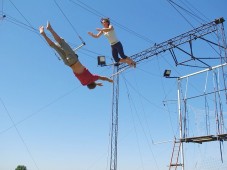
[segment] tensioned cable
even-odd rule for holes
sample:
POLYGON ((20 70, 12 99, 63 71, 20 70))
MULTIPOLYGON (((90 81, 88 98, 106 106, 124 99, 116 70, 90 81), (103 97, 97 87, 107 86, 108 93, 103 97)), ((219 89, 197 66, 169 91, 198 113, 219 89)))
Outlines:
MULTIPOLYGON (((124 76, 123 74, 123 77, 124 81, 127 91, 127 93, 128 99, 130 103, 130 108, 133 121, 134 128, 136 133, 137 140, 137 144, 139 148, 140 157, 142 165, 143 166, 143 161, 140 149, 140 146, 138 140, 138 134, 136 128, 135 121, 132 111, 132 106, 131 106, 133 102, 130 95, 128 86, 127 85, 126 80, 124 76)), ((138 115, 137 111, 135 107, 135 104, 133 104, 137 116, 140 124, 142 128, 143 132, 145 136, 150 150, 152 154, 154 160, 156 164, 156 168, 159 169, 159 167, 153 152, 150 145, 148 138, 145 132, 144 127, 143 127, 140 119, 138 115)), ((144 170, 144 167, 142 167, 143 168, 144 170)))
POLYGON ((22 136, 16 125, 16 124, 13 119, 6 106, 1 98, 0 99, 1 103, 3 106, 9 118, 13 125, 13 126, 15 129, 18 135, 26 149, 28 153, 31 158, 37 169, 39 169, 39 168, 31 152, 22 136))
MULTIPOLYGON (((168 1, 170 5, 181 15, 190 26, 194 28, 194 27, 187 19, 172 3, 174 3, 176 6, 176 3, 175 3, 170 0, 167 0, 167 3, 168 1)), ((177 4, 177 6, 178 6, 178 5, 177 4)))
MULTIPOLYGON (((40 35, 38 30, 31 26, 27 24, 20 21, 6 13, 3 13, 7 15, 6 16, 4 19, 9 22, 18 26, 27 30, 35 33, 41 37, 42 38, 40 35)), ((84 48, 80 50, 86 51, 97 55, 104 55, 87 49, 84 48)), ((72 45, 75 46, 75 43, 69 43, 70 45, 74 44, 72 45)), ((56 55, 57 55, 54 50, 53 50, 55 54, 56 55)), ((46 43, 45 40, 44 42, 46 43)))
MULTIPOLYGON (((194 11, 191 12, 188 10, 179 5, 175 2, 172 1, 173 0, 168 0, 170 1, 173 3, 175 3, 173 4, 179 7, 179 8, 183 10, 189 14, 196 20, 199 22, 198 19, 204 22, 206 21, 200 17, 193 12, 194 11)), ((186 7, 187 5, 185 3, 180 0, 186 7)), ((190 9, 189 6, 188 8, 190 9)), ((202 24, 201 22, 200 24, 202 24)))
MULTIPOLYGON (((207 20, 201 19, 202 21, 207 22, 211 20, 205 16, 203 13, 197 9, 189 1, 185 0, 185 2, 187 2, 185 3, 181 0, 182 3, 185 4, 185 6, 187 6, 192 11, 192 13, 194 13, 194 11, 193 12, 191 8, 192 8, 197 12, 204 18, 207 20), (192 7, 190 8, 190 6, 192 7), (186 4, 186 3, 188 3, 186 4), (188 4, 188 5, 187 4, 188 4)), ((197 16, 197 15, 196 16, 197 16)), ((200 17, 199 17, 200 18, 200 17)))
MULTIPOLYGON (((147 128, 145 129, 148 129, 149 134, 152 141, 153 144, 154 142, 154 141, 152 137, 150 129, 149 124, 147 120, 149 120, 147 118, 147 114, 145 112, 144 105, 142 101, 141 96, 139 96, 140 100, 139 100, 141 104, 142 108, 142 112, 144 116, 144 118, 147 128)), ((135 85, 138 90, 136 90, 140 92, 138 93, 142 93, 140 91, 140 89, 139 87, 141 86, 139 86, 137 81, 136 80, 135 85)), ((126 80, 124 75, 123 74, 124 80, 126 80)), ((126 84, 126 81, 125 82, 126 84)))
MULTIPOLYGON (((39 169, 39 168, 33 156, 26 143, 25 142, 25 141, 19 131, 16 125, 16 124, 12 118, 12 117, 9 112, 4 103, 2 100, 3 99, 0 99, 2 104, 3 104, 4 107, 6 112, 7 112, 8 115, 12 123, 14 128, 16 129, 17 133, 26 149, 28 153, 31 158, 37 169, 39 169)), ((29 25, 30 27, 34 29, 30 23, 18 9, 15 5, 11 0, 9 0, 10 2, 14 7, 26 21, 29 25)))
MULTIPOLYGON (((22 28, 26 29, 35 33, 40 37, 43 41, 44 42, 47 44, 46 40, 45 42, 44 40, 39 33, 37 29, 36 30, 33 26, 32 27, 30 23, 28 24, 26 24, 14 18, 7 14, 7 17, 4 18, 6 18, 5 20, 18 26, 22 28)), ((56 57, 60 60, 60 57, 58 56, 57 55, 53 49, 52 50, 56 57)), ((19 12, 25 19, 27 22, 28 22, 26 18, 23 16, 21 12, 19 12)), ((19 10, 17 7, 16 9, 19 11, 19 10)))
MULTIPOLYGON (((172 121, 170 112, 169 105, 167 105, 167 110, 169 117, 170 124, 171 126, 172 132, 174 135, 175 136, 177 135, 174 133, 172 121)), ((164 87, 163 79, 161 77, 161 83, 162 87, 165 97, 167 96, 166 91, 164 87)), ((156 57, 157 59, 158 64, 159 72, 161 72, 161 69, 159 61, 159 57, 156 57)))
MULTIPOLYGON (((141 39, 142 39, 150 44, 154 44, 154 42, 148 38, 128 28, 117 22, 111 18, 111 22, 115 24, 117 26, 134 35, 135 36, 136 36, 141 39)), ((89 6, 83 2, 79 1, 81 0, 76 0, 80 3, 78 3, 72 0, 68 0, 70 1, 74 4, 81 7, 82 8, 87 11, 99 17, 103 17, 106 16, 102 14, 93 8, 89 6)))
MULTIPOLYGON (((56 5, 63 15, 70 25, 81 41, 83 43, 85 43, 82 38, 79 34, 75 27, 73 25, 64 12, 60 6, 57 2, 56 0, 54 0, 54 1, 56 5)), ((91 52, 95 54, 102 55, 104 55, 96 52, 94 52, 90 50, 83 49, 83 50, 91 52)))
POLYGON ((41 107, 35 112, 29 115, 23 119, 17 122, 16 122, 14 126, 11 126, 7 128, 6 129, 1 131, 0 134, 7 132, 9 130, 15 126, 17 126, 27 120, 31 118, 41 112, 49 107, 58 101, 59 101, 67 96, 77 89, 83 85, 80 85, 68 91, 62 95, 51 101, 45 105, 41 107))
POLYGON ((158 109, 163 110, 163 108, 155 104, 148 99, 135 89, 135 88, 130 82, 126 80, 128 85, 139 95, 145 100, 149 103, 154 106, 158 109))
MULTIPOLYGON (((10 22, 21 27, 33 32, 37 34, 41 37, 38 30, 34 28, 30 22, 26 18, 22 13, 11 0, 9 0, 14 7, 18 12, 24 19, 27 23, 27 24, 24 23, 12 17, 7 14, 5 19, 9 22, 10 22)), ((75 28, 64 13, 63 11, 57 3, 56 0, 55 2, 59 9, 65 17, 69 23, 72 27, 75 32, 81 41, 84 43, 84 42, 75 28)), ((55 54, 58 58, 59 60, 59 58, 54 51, 55 54)), ((3 14, 3 9, 2 12, 3 14)))
POLYGON ((34 27, 32 25, 20 11, 11 0, 9 0, 14 7, 20 14, 29 25, 30 27, 34 29, 34 27))
MULTIPOLYGON (((188 12, 189 11, 183 8, 182 7, 171 0, 167 0, 175 9, 175 11, 176 9, 179 14, 180 12, 180 16, 181 14, 183 18, 188 22, 189 22, 190 25, 194 28, 190 22, 182 15, 180 11, 175 8, 176 7, 171 4, 172 3, 182 9, 188 12)), ((215 52, 217 54, 220 56, 222 55, 211 45, 211 44, 207 42, 208 44, 215 52)), ((197 17, 201 19, 201 18, 197 16, 197 17)))
POLYGON ((78 32, 68 18, 63 11, 59 5, 56 1, 57 0, 54 0, 55 3, 58 8, 64 16, 68 22, 71 26, 74 31, 77 35, 81 41, 83 43, 84 43, 83 39, 81 37, 78 32))
POLYGON ((32 26, 31 27, 29 23, 29 25, 22 22, 18 20, 7 14, 6 15, 5 20, 14 24, 22 28, 24 28, 28 30, 38 34, 38 30, 36 29, 32 26))
MULTIPOLYGON (((155 105, 150 101, 148 101, 150 100, 146 98, 132 86, 131 83, 126 80, 124 80, 128 82, 127 83, 131 86, 132 90, 133 88, 135 92, 139 94, 139 96, 143 98, 151 104, 155 105)), ((142 69, 137 67, 136 69, 144 72, 150 75, 154 76, 154 75, 142 69)), ((173 129, 172 122, 171 125, 173 134, 175 134, 173 129)), ((169 113, 170 116, 170 112, 168 108, 167 110, 163 110, 169 113)), ((162 108, 161 108, 156 105, 155 104, 156 107, 162 110, 164 109, 162 108)), ((168 92, 171 93, 171 91, 168 92)), ((165 103, 164 107, 166 105, 165 103)), ((173 89, 175 88, 170 88, 173 89)), ((165 95, 167 96, 166 93, 165 95)), ((171 120, 170 121, 171 123, 171 120)))
MULTIPOLYGON (((39 33, 38 34, 38 30, 33 27, 32 25, 25 17, 11 0, 10 1, 14 7, 26 21, 29 24, 26 24, 14 18, 7 14, 7 15, 6 19, 8 17, 10 18, 6 20, 21 27, 26 29, 30 31, 32 31, 36 33, 41 37, 39 33)), ((27 117, 16 123, 15 122, 15 126, 19 125, 20 124, 26 120, 32 117, 36 114, 40 112, 51 105, 59 100, 64 97, 68 95, 73 91, 79 87, 81 86, 81 85, 77 87, 54 100, 42 107, 36 112, 32 114, 27 117)), ((0 134, 1 134, 7 131, 12 128, 14 127, 12 126, 0 132, 0 134)))
MULTIPOLYGON (((141 148, 139 141, 139 138, 136 126, 135 119, 133 115, 131 103, 130 106, 130 112, 132 117, 133 125, 136 137, 137 144, 139 152, 140 162, 141 160, 142 169, 144 170, 144 163, 142 162, 144 162, 142 157, 141 148)), ((128 90, 128 87, 127 90, 127 94, 129 102, 132 103, 132 98, 131 100, 130 94, 128 90)), ((135 106, 134 107, 136 114, 137 112, 135 106)), ((127 85, 126 86, 127 88, 127 85)))
POLYGON ((125 79, 126 83, 127 81, 127 85, 129 85, 134 91, 135 92, 146 101, 157 108, 157 109, 164 110, 166 112, 168 112, 168 110, 164 109, 159 106, 157 106, 157 105, 153 103, 139 92, 135 89, 135 88, 130 82, 125 79))
MULTIPOLYGON (((154 75, 154 74, 147 71, 138 67, 136 69, 141 71, 145 73, 150 75, 151 76, 159 77, 161 75, 154 75)), ((167 95, 165 92, 165 96, 163 102, 165 101, 168 96, 168 93, 169 95, 172 91, 173 90, 175 89, 173 88, 171 88, 170 92, 169 90, 167 95)), ((176 82, 175 83, 176 85, 176 82)), ((164 87, 163 88, 164 90, 164 87)))
MULTIPOLYGON (((179 8, 183 9, 183 10, 188 12, 189 11, 183 8, 175 2, 174 2, 171 0, 167 0, 172 7, 179 13, 190 26, 195 29, 196 28, 192 25, 193 24, 188 21, 190 20, 187 20, 187 18, 173 5, 175 5, 179 8)), ((220 56, 220 53, 208 42, 207 41, 208 44, 216 53, 217 54, 220 56)))

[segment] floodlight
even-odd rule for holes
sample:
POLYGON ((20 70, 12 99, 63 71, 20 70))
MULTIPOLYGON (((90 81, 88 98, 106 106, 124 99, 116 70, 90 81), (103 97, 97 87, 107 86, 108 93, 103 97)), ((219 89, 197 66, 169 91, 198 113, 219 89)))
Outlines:
POLYGON ((165 70, 164 73, 164 77, 170 77, 171 71, 172 70, 165 70))
POLYGON ((106 63, 105 56, 98 56, 97 60, 98 58, 98 65, 102 66, 106 65, 106 63))

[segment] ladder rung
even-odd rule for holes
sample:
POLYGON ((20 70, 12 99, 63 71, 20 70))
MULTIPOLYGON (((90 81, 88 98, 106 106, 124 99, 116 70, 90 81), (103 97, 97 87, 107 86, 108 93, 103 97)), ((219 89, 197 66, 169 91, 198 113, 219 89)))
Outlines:
POLYGON ((170 164, 170 166, 182 166, 182 164, 170 164))

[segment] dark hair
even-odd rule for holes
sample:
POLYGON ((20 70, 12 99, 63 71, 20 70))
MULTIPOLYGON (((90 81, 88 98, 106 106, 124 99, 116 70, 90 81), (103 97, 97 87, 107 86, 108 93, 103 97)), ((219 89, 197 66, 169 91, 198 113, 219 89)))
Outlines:
POLYGON ((94 82, 91 83, 86 86, 90 89, 94 89, 96 87, 96 83, 94 82))
POLYGON ((101 18, 100 22, 101 20, 101 23, 104 21, 108 23, 109 25, 110 23, 110 19, 108 18, 101 18))

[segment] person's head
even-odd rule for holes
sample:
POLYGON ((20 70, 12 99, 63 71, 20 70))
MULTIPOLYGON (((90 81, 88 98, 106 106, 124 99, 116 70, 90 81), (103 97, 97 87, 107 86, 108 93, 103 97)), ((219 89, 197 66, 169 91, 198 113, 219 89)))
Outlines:
POLYGON ((91 90, 95 88, 97 84, 94 82, 91 83, 86 86, 91 90))
POLYGON ((103 25, 105 26, 105 25, 109 26, 110 24, 110 19, 108 18, 101 18, 101 20, 100 20, 103 25))

